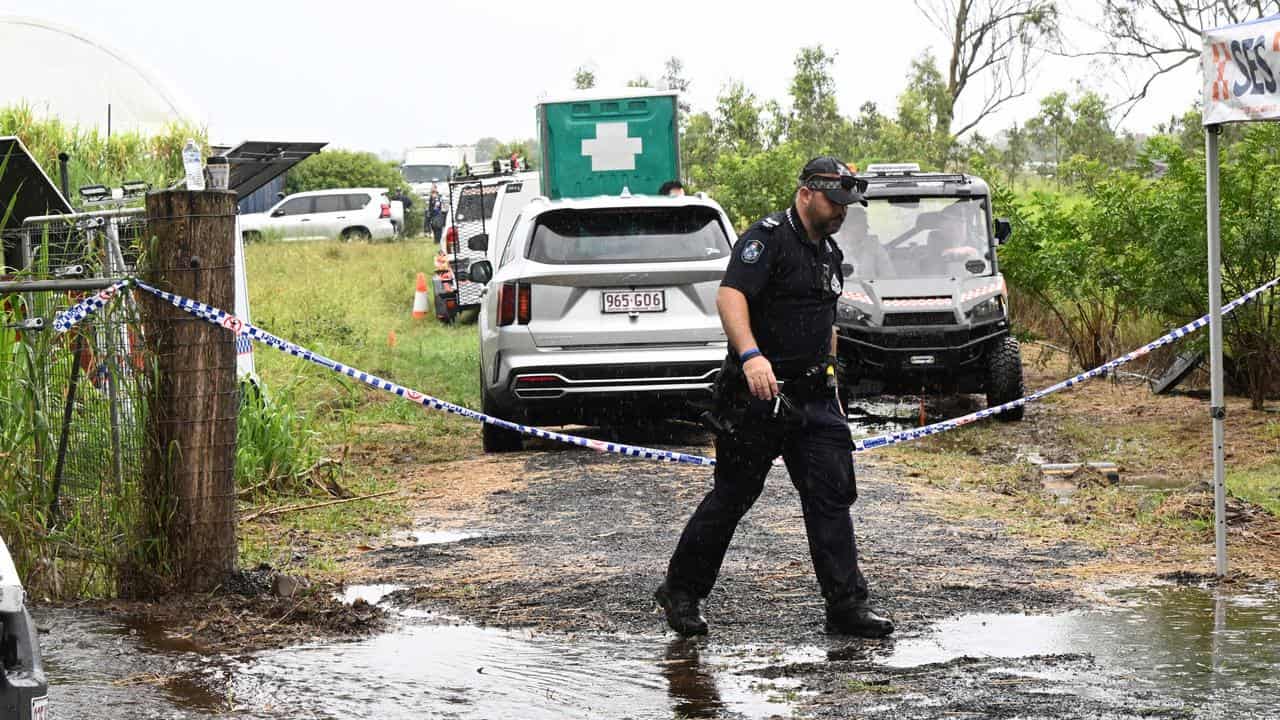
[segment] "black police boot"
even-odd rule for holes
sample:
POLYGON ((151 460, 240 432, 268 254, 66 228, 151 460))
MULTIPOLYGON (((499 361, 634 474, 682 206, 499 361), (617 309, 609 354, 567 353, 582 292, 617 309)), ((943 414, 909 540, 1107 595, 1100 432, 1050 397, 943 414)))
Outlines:
POLYGON ((892 621, 878 614, 864 601, 857 601, 848 599, 834 603, 828 603, 826 613, 826 633, 850 635, 865 638, 880 638, 892 634, 894 627, 892 621))
POLYGON ((699 599, 688 593, 670 588, 665 582, 655 590, 654 597, 665 612, 667 622, 671 629, 685 637, 708 634, 708 626, 699 611, 699 599))

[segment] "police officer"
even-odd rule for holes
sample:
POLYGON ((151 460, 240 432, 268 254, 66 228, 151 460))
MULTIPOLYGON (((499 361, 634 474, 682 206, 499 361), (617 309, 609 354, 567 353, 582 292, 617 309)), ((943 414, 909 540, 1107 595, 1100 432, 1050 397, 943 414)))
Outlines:
POLYGON ((654 594, 673 630, 687 637, 708 632, 698 606, 713 586, 736 526, 760 495, 773 458, 781 454, 801 500, 812 560, 826 605, 827 632, 879 638, 893 632, 892 623, 869 608, 867 584, 858 566, 854 535, 849 509, 856 496, 850 429, 835 390, 835 312, 843 284, 841 252, 830 236, 842 226, 848 204, 862 202, 865 185, 838 158, 816 157, 803 167, 792 207, 756 222, 739 239, 718 293, 717 305, 731 349, 716 387, 716 464, 713 488, 688 521, 669 564, 666 579, 654 594))

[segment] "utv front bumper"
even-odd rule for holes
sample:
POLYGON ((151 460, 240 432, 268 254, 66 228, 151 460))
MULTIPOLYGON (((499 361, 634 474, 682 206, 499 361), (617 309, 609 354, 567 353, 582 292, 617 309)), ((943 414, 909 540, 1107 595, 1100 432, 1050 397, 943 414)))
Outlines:
POLYGON ((975 326, 915 326, 881 327, 854 325, 838 325, 839 353, 845 365, 846 379, 853 382, 870 381, 883 384, 886 391, 918 391, 922 386, 932 389, 951 389, 976 392, 982 389, 986 371, 985 356, 990 345, 1009 334, 1008 322, 1004 319, 975 326))

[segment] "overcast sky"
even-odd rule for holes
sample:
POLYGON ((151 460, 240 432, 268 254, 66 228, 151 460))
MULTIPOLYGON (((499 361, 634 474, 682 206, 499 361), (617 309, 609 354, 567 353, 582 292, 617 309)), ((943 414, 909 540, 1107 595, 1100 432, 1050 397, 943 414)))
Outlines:
MULTIPOLYGON (((325 140, 336 146, 396 154, 414 144, 469 143, 485 135, 504 139, 534 136, 534 106, 540 97, 570 90, 577 66, 592 67, 601 86, 619 86, 641 73, 656 81, 668 56, 682 58, 695 111, 710 108, 725 82, 740 79, 760 97, 784 99, 798 49, 820 43, 836 54, 835 74, 841 111, 851 115, 868 99, 891 113, 911 59, 932 46, 943 61, 942 37, 908 0, 846 0, 828 3, 678 2, 614 3, 591 1, 430 0, 400 3, 273 0, 222 0, 206 3, 160 0, 107 3, 94 0, 0 0, 0 13, 32 16, 83 31, 151 69, 198 111, 216 143, 246 139, 325 140)), ((978 128, 988 134, 1033 115, 1039 96, 1080 83, 1107 91, 1102 69, 1082 60, 1050 59, 1040 67, 1031 97, 978 128)), ((1141 132, 1187 108, 1198 95, 1197 79, 1190 67, 1132 113, 1124 126, 1141 132)), ((1080 45, 1092 44, 1088 30, 1075 25, 1070 33, 1080 45)), ((1089 19, 1091 0, 1063 3, 1089 19)))

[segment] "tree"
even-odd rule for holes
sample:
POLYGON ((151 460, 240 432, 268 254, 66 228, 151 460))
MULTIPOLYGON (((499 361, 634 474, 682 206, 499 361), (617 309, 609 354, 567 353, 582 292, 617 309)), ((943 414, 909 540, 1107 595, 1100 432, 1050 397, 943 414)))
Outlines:
POLYGON ((1116 356, 1120 350, 1118 339, 1121 318, 1139 316, 1152 284, 1159 282, 1147 247, 1135 241, 1149 195, 1144 181, 1133 173, 1115 172, 1082 189, 1084 198, 1037 190, 1017 198, 1006 192, 997 192, 994 202, 1018 229, 1018 240, 1000 248, 1001 265, 1010 285, 1034 298, 1055 317, 1075 361, 1085 368, 1095 367, 1116 356))
POLYGON ((1109 110, 1119 111, 1122 119, 1139 102, 1146 97, 1156 82, 1184 65, 1198 61, 1201 53, 1203 31, 1217 27, 1262 18, 1280 12, 1280 0, 1098 0, 1104 20, 1105 45, 1097 50, 1067 54, 1077 57, 1108 57, 1126 87, 1127 97, 1109 110))
POLYGON ((650 81, 643 75, 638 75, 634 78, 627 81, 626 85, 627 87, 642 88, 647 88, 651 87, 650 81))
POLYGON ((947 114, 950 110, 950 98, 940 72, 932 55, 928 52, 912 61, 906 88, 899 97, 897 125, 905 145, 914 147, 913 159, 920 160, 939 169, 943 169, 948 165, 954 143, 953 137, 948 127, 947 114))
POLYGON ((496 152, 501 142, 498 138, 492 137, 485 137, 476 141, 475 145, 476 151, 476 156, 472 159, 478 163, 491 161, 496 156, 501 157, 496 152))
POLYGON ((763 149, 762 108, 756 96, 739 81, 733 81, 723 90, 717 101, 717 106, 714 118, 714 131, 717 148, 723 152, 733 152, 741 154, 758 152, 763 149))
POLYGON ((946 75, 946 99, 938 119, 937 131, 947 131, 956 136, 963 135, 1006 103, 1027 93, 1032 72, 1046 51, 1046 42, 1056 38, 1058 30, 1058 14, 1056 0, 915 0, 916 5, 926 17, 948 40, 949 56, 946 75), (977 111, 962 122, 955 119, 956 104, 978 85, 985 88, 977 111))
POLYGON ((1016 187, 1016 179, 1026 161, 1029 159, 1029 145, 1028 132, 1015 122, 1005 133, 1005 147, 1000 157, 1000 165, 1005 171, 1010 187, 1016 187))
POLYGON ((502 159, 508 159, 514 153, 523 158, 527 166, 521 169, 537 169, 539 156, 539 142, 535 137, 522 140, 514 140, 502 143, 497 146, 494 157, 502 159))
MULTIPOLYGON (((661 83, 665 88, 679 93, 683 96, 689 90, 690 82, 683 75, 683 64, 679 58, 673 56, 666 60, 663 74, 660 79, 661 83)), ((686 100, 680 99, 679 106, 682 116, 687 115, 691 112, 691 106, 686 100)))
POLYGON ((902 141, 905 137, 894 119, 883 114, 875 103, 868 101, 861 106, 858 115, 851 120, 849 158, 853 161, 863 165, 874 162, 895 162, 912 160, 912 152, 902 141))
POLYGON ((1068 174, 1065 167, 1070 159, 1076 158, 1097 161, 1111 167, 1123 166, 1133 160, 1134 150, 1132 137, 1118 135, 1109 122, 1105 98, 1089 90, 1073 99, 1064 92, 1055 92, 1041 99, 1041 113, 1027 122, 1026 128, 1040 148, 1050 151, 1055 175, 1060 182, 1068 174))
POLYGON ((1042 98, 1040 104, 1041 108, 1040 113, 1027 122, 1026 127, 1037 146, 1043 151, 1051 151, 1053 171, 1056 177, 1063 160, 1063 142, 1070 125, 1070 119, 1068 115, 1068 97, 1066 92, 1054 92, 1042 98))
MULTIPOLYGON (((1143 166, 1158 158, 1168 166, 1162 176, 1150 182, 1150 191, 1145 197, 1129 198, 1126 203, 1143 208, 1142 223, 1131 227, 1130 234, 1152 259, 1147 271, 1159 278, 1146 298, 1145 310, 1155 313, 1170 325, 1179 325, 1204 314, 1207 292, 1205 203, 1187 200, 1202 196, 1206 177, 1203 143, 1185 153, 1175 138, 1153 138, 1142 156, 1143 166)), ((1236 297, 1273 278, 1280 263, 1280 193, 1280 127, 1272 122, 1239 127, 1240 137, 1235 146, 1222 150, 1221 174, 1222 290, 1224 301, 1236 297)), ((1224 324, 1227 379, 1232 386, 1247 393, 1255 410, 1260 410, 1267 398, 1276 396, 1280 379, 1280 298, 1271 292, 1232 314, 1224 324)))
POLYGON ((719 153, 715 136, 714 120, 708 112, 700 112, 683 118, 680 134, 680 144, 682 168, 681 175, 697 186, 709 185, 707 174, 719 153))
POLYGON ((817 152, 828 152, 832 150, 829 146, 832 139, 839 131, 844 120, 839 113, 835 95, 835 85, 831 73, 835 55, 829 55, 822 45, 801 49, 794 61, 795 72, 790 87, 792 109, 787 130, 787 137, 817 152))
POLYGON ((580 66, 576 71, 574 80, 576 89, 583 90, 594 88, 596 84, 596 78, 595 73, 588 69, 584 66, 580 66))
POLYGON ((407 192, 411 192, 399 174, 394 163, 383 163, 373 153, 342 150, 326 150, 304 160, 289 171, 286 177, 286 192, 291 193, 315 190, 350 187, 378 187, 407 192))

